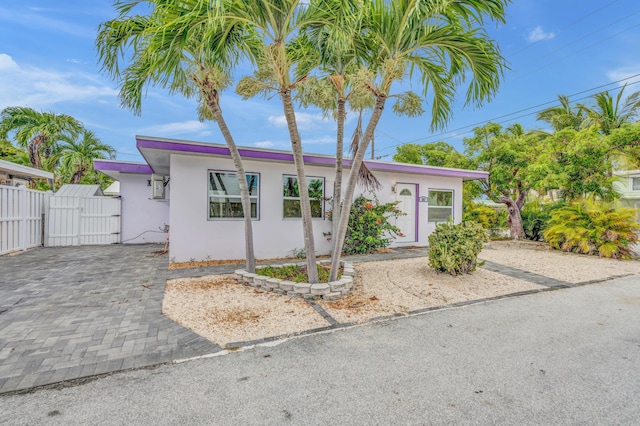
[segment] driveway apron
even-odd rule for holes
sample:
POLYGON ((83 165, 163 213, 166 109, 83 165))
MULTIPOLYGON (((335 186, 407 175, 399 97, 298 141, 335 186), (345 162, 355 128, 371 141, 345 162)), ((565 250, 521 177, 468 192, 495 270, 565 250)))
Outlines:
POLYGON ((161 310, 167 273, 168 255, 157 253, 161 246, 153 245, 111 245, 50 248, 42 248, 11 256, 0 256, 0 393, 23 389, 127 369, 144 367, 219 351, 219 347, 162 315, 161 310))

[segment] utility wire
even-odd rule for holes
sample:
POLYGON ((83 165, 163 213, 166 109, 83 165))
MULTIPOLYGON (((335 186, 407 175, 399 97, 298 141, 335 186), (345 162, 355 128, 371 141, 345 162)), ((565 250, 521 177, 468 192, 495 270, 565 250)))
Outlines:
MULTIPOLYGON (((447 135, 463 130, 481 125, 490 122, 496 122, 501 119, 535 109, 535 111, 515 117, 509 118, 498 123, 503 123, 521 118, 541 112, 541 107, 551 104, 557 104, 557 99, 552 100, 506 114, 453 129, 449 131, 443 132, 437 134, 415 139, 384 147, 379 151, 384 151, 402 145, 429 139, 432 139, 447 135)), ((576 96, 612 85, 621 83, 634 78, 640 76, 640 72, 631 76, 609 83, 601 85, 577 92, 567 96, 569 99, 576 96)), ((603 93, 607 91, 601 91, 573 100, 574 102, 580 100, 587 99, 597 94, 603 93)), ((640 83, 640 79, 639 81, 628 83, 627 86, 631 86, 640 83)), ((380 130, 380 133, 390 138, 390 136, 380 130)), ((469 131, 462 134, 470 133, 469 131)), ((387 153, 385 156, 391 155, 387 153)), ((392 137, 396 141, 397 139, 392 137)))

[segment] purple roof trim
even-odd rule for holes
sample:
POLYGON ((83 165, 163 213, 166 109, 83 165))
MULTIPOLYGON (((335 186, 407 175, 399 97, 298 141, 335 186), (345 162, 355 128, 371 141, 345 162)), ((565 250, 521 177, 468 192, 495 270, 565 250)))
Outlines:
MULTIPOLYGON (((369 169, 396 172, 403 172, 465 178, 479 179, 488 177, 488 172, 465 170, 456 170, 395 163, 372 162, 364 161, 369 169)), ((137 142, 137 148, 157 149, 189 153, 198 153, 223 156, 230 156, 230 152, 227 147, 216 145, 194 144, 181 142, 163 141, 139 138, 137 142)), ((285 152, 267 151, 244 148, 239 148, 239 153, 243 158, 293 162, 293 154, 285 152)), ((313 164, 331 166, 335 164, 335 158, 315 155, 303 155, 305 164, 313 164)), ((352 165, 352 160, 344 160, 343 164, 348 167, 352 165)))
POLYGON ((151 174, 154 172, 149 165, 142 163, 130 163, 107 161, 94 160, 94 169, 101 171, 115 171, 123 173, 151 174))

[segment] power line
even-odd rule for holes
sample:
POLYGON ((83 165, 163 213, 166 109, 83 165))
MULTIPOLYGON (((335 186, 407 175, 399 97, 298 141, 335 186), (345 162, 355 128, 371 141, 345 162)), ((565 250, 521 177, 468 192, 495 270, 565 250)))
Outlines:
MULTIPOLYGON (((490 122, 496 122, 501 119, 535 109, 535 111, 499 122, 500 124, 505 122, 514 120, 538 113, 540 112, 539 108, 551 104, 557 104, 557 99, 556 99, 542 103, 503 115, 478 122, 459 127, 458 128, 437 134, 415 139, 384 147, 379 151, 384 151, 405 144, 413 143, 424 140, 437 138, 442 136, 449 135, 458 131, 475 127, 490 122)), ((609 83, 597 86, 568 95, 567 98, 571 98, 576 96, 612 85, 621 83, 640 76, 640 73, 609 83)), ((601 91, 573 100, 573 102, 589 98, 597 94, 607 92, 605 91, 601 91)), ((626 84, 629 86, 640 83, 640 80, 626 84)), ((384 132, 380 132, 386 136, 388 136, 384 132)), ((468 132, 462 133, 467 135, 468 132)), ((396 138, 391 138, 396 140, 396 138)), ((386 154, 387 156, 391 154, 386 154)))

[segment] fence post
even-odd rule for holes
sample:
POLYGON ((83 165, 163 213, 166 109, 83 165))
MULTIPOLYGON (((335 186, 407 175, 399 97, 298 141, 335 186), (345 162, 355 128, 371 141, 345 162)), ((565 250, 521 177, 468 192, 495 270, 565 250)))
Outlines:
POLYGON ((29 211, 27 203, 27 193, 26 186, 22 185, 18 187, 18 204, 19 238, 19 244, 18 250, 26 250, 28 245, 27 231, 28 227, 28 217, 29 211))

